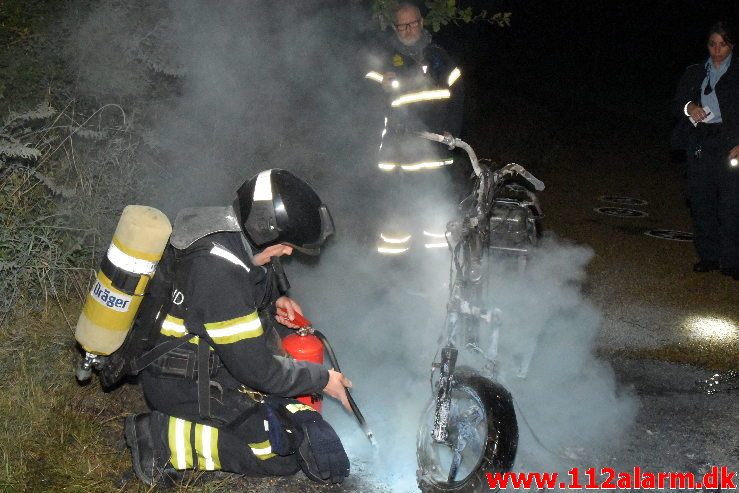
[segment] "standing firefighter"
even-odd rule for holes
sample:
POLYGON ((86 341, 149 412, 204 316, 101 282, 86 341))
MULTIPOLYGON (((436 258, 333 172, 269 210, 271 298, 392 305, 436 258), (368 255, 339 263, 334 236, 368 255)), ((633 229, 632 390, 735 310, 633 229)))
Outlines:
MULTIPOLYGON (((129 417, 125 424, 126 440, 132 452, 134 471, 143 482, 154 486, 178 481, 181 470, 225 471, 248 475, 290 475, 302 468, 312 480, 340 483, 349 473, 349 462, 338 436, 319 414, 291 397, 323 392, 339 400, 348 408, 345 387, 352 385, 342 374, 313 363, 296 361, 281 353, 279 339, 271 323, 272 318, 289 327, 297 327, 290 321, 301 308, 281 292, 276 284, 277 257, 291 254, 293 249, 315 255, 333 230, 332 216, 311 187, 287 171, 272 169, 260 173, 240 186, 233 206, 186 209, 179 214, 160 268, 169 270, 172 281, 169 301, 160 300, 160 310, 142 306, 141 313, 160 311, 154 355, 141 374, 141 383, 152 412, 129 417), (156 348, 164 348, 157 358, 156 348)), ((148 301, 156 305, 156 293, 148 301)))
POLYGON ((400 3, 395 13, 394 34, 383 54, 373 59, 374 68, 364 77, 381 85, 387 95, 388 105, 377 167, 384 184, 386 200, 382 213, 385 219, 379 226, 378 252, 391 255, 406 253, 412 246, 431 248, 446 245, 443 234, 445 221, 436 209, 439 201, 451 198, 449 169, 454 162, 451 151, 441 144, 420 138, 416 132, 426 131, 459 135, 462 123, 463 95, 461 72, 444 49, 432 42, 430 33, 423 29, 423 19, 417 6, 409 3, 400 3))

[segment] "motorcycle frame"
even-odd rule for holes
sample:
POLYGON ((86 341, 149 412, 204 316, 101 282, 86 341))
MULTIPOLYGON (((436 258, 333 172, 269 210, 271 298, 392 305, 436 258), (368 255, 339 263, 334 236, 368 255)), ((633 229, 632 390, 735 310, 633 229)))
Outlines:
MULTIPOLYGON (((482 268, 484 255, 490 254, 490 250, 511 250, 490 245, 490 217, 495 206, 504 203, 528 210, 526 228, 533 226, 527 223, 541 217, 541 211, 535 194, 521 186, 528 200, 497 199, 497 193, 508 181, 509 177, 517 175, 528 181, 537 190, 543 190, 544 184, 516 163, 510 163, 496 171, 492 171, 485 165, 479 162, 471 146, 456 138, 423 132, 422 137, 444 143, 451 148, 460 147, 466 150, 478 179, 473 194, 460 205, 461 217, 448 223, 446 235, 452 254, 450 288, 445 325, 447 341, 440 351, 440 361, 432 363, 431 375, 432 385, 434 373, 439 370, 435 400, 434 424, 431 438, 437 443, 449 444, 449 420, 454 373, 459 351, 455 343, 460 322, 465 331, 466 347, 476 349, 488 362, 491 367, 495 369, 495 360, 487 357, 477 345, 479 325, 471 320, 483 321, 495 325, 496 311, 483 308, 481 301, 481 288, 484 278, 482 268), (464 202, 469 200, 474 202, 464 207, 464 202)), ((514 253, 527 255, 528 249, 514 253)), ((497 332, 492 335, 497 341, 497 332)))

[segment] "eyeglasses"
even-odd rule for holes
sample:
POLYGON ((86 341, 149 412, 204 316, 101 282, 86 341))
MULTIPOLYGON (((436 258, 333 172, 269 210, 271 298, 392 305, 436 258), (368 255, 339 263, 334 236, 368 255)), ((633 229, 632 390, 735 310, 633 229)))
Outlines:
POLYGON ((421 22, 420 18, 408 23, 398 24, 394 24, 394 28, 398 31, 400 32, 404 32, 410 29, 415 29, 419 27, 421 22))

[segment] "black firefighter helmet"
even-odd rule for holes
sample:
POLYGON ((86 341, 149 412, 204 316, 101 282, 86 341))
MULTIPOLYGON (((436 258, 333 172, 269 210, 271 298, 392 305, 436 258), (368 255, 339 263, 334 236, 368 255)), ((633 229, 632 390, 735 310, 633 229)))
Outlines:
POLYGON ((263 248, 274 244, 283 243, 289 245, 306 254, 317 255, 328 236, 334 233, 334 225, 329 210, 310 186, 290 172, 276 168, 263 171, 245 182, 237 191, 234 209, 238 215, 241 226, 248 238, 256 247, 263 248))

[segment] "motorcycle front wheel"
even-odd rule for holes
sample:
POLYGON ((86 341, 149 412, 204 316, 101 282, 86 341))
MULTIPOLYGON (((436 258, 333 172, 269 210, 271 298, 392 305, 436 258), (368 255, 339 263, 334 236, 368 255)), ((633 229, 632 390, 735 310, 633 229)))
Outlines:
POLYGON ((437 443, 432 438, 435 409, 435 400, 431 401, 422 415, 417 442, 417 456, 418 464, 417 479, 420 490, 425 493, 453 492, 466 493, 487 490, 486 473, 505 472, 512 468, 518 444, 518 427, 510 393, 505 388, 467 368, 462 368, 455 370, 451 395, 452 403, 449 421, 449 438, 447 443, 437 443))

